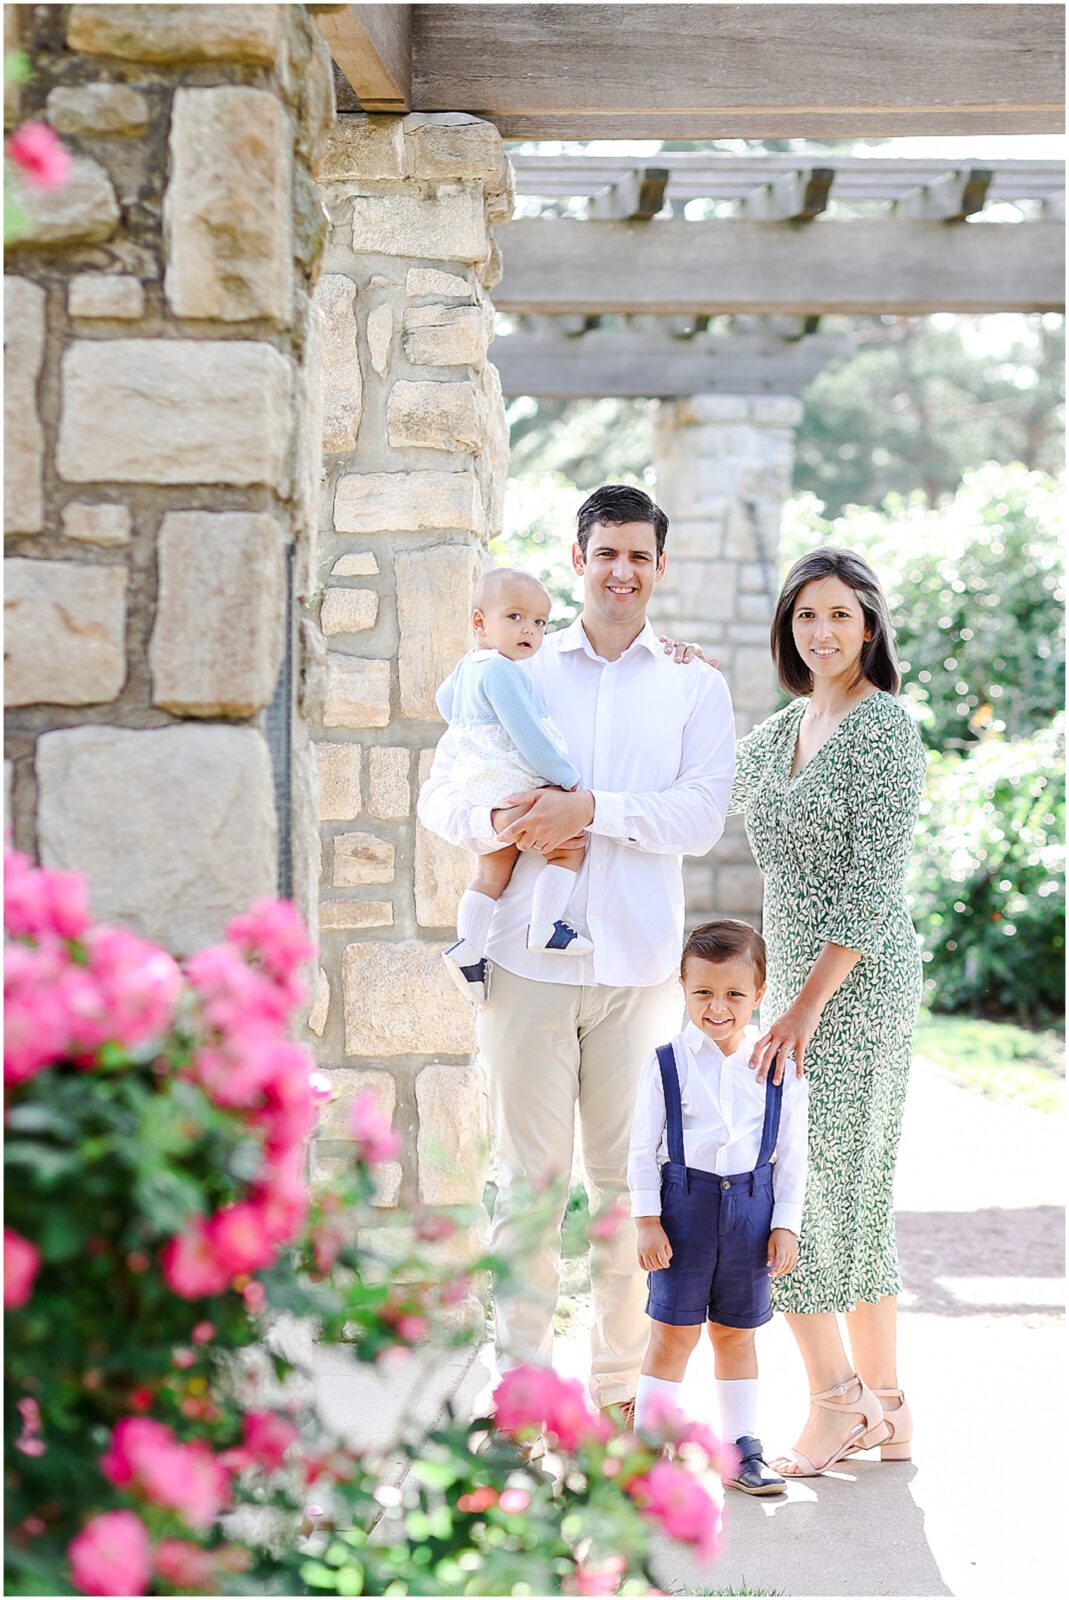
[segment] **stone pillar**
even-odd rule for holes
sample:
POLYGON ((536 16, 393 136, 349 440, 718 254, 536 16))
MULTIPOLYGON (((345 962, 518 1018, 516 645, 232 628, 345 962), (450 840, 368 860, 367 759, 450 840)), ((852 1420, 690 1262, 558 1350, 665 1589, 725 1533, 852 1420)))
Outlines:
POLYGON ((470 872, 470 858, 425 832, 415 818, 415 800, 443 727, 434 703, 434 691, 468 646, 471 587, 486 562, 485 542, 500 531, 508 436, 497 373, 487 360, 493 313, 487 293, 501 273, 490 229, 512 211, 511 173, 495 128, 463 114, 380 117, 342 115, 331 138, 321 186, 332 224, 316 300, 323 316, 324 468, 320 576, 308 592, 306 706, 312 721, 322 830, 319 995, 309 1024, 321 1040, 319 1057, 340 1088, 315 1156, 322 1169, 341 1157, 353 1097, 370 1091, 393 1118, 405 1144, 401 1161, 381 1171, 379 1205, 475 1203, 482 1199, 487 1135, 482 1078, 472 1063, 473 1013, 449 980, 439 956, 453 934, 457 901, 470 872))
MULTIPOLYGON (((656 626, 701 644, 707 653, 717 656, 732 693, 738 732, 742 735, 776 708, 779 694, 769 652, 769 626, 779 579, 779 522, 783 504, 790 492, 794 453, 794 431, 803 413, 797 397, 716 395, 661 402, 655 429, 654 457, 658 499, 670 517, 668 564, 653 610, 656 626)), ((708 858, 684 862, 688 928, 713 915, 737 916, 760 926, 761 885, 739 818, 731 818, 721 841, 708 858)))
MULTIPOLYGON (((27 226, 6 260, 7 753, 11 761, 14 842, 46 864, 87 871, 95 915, 124 922, 181 954, 218 937, 230 916, 278 888, 279 808, 287 784, 265 736, 267 710, 286 674, 291 550, 304 560, 318 521, 319 443, 314 372, 317 316, 310 303, 326 228, 313 177, 334 115, 330 53, 303 6, 11 6, 8 10, 33 70, 20 95, 19 116, 50 121, 70 151, 74 168, 63 188, 20 195, 27 226)), ((293 893, 307 915, 313 890, 298 818, 293 893)), ((288 700, 272 711, 300 765, 302 731, 288 700)))

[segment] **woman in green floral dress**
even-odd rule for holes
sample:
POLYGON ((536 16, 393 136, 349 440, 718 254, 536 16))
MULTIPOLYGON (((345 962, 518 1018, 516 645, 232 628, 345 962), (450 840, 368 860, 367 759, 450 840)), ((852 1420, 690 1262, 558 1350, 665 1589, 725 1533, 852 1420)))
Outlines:
POLYGON ((772 1284, 774 1306, 785 1313, 805 1360, 814 1404, 795 1450, 775 1467, 789 1475, 810 1476, 857 1450, 880 1444, 884 1459, 908 1459, 912 1424, 897 1378, 895 1353, 896 1297, 901 1288, 893 1221, 892 1184, 921 986, 921 963, 903 887, 924 775, 924 750, 913 723, 899 701, 893 630, 877 578, 859 555, 828 547, 801 557, 787 577, 772 623, 772 650, 782 685, 799 696, 740 742, 732 808, 743 813, 753 854, 764 876, 764 932, 770 960, 763 1017, 773 1019, 750 1063, 761 1079, 793 1069, 810 1079, 810 1165, 797 1268, 772 1284), (852 1360, 846 1355, 838 1318, 845 1314, 852 1360))

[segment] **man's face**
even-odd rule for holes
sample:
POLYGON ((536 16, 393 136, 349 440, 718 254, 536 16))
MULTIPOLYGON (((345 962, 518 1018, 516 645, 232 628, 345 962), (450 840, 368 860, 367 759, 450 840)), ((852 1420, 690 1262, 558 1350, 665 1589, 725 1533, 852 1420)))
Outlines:
POLYGON ((632 522, 617 525, 597 523, 590 529, 585 559, 577 543, 572 547, 573 568, 584 577, 584 608, 597 620, 616 625, 642 622, 654 588, 664 573, 665 556, 657 557, 655 529, 649 522, 632 522))

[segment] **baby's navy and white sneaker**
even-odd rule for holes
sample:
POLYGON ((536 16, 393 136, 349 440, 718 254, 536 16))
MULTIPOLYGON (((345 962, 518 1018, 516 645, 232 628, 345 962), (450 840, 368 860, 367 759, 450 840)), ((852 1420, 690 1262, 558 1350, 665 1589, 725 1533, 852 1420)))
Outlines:
POLYGON ((763 1496, 785 1493, 786 1489, 785 1479, 770 1469, 764 1461, 761 1442, 757 1437, 743 1436, 735 1441, 735 1446, 740 1458, 735 1477, 725 1477, 724 1485, 752 1495, 763 1496))
POLYGON ((591 941, 580 934, 564 920, 557 920, 554 924, 529 925, 527 935, 526 946, 529 951, 547 953, 557 953, 577 956, 591 953, 594 947, 591 941))
POLYGON ((493 969, 488 957, 478 957, 472 947, 462 939, 443 952, 443 960, 451 977, 463 994, 476 1006, 484 1005, 489 997, 493 969))

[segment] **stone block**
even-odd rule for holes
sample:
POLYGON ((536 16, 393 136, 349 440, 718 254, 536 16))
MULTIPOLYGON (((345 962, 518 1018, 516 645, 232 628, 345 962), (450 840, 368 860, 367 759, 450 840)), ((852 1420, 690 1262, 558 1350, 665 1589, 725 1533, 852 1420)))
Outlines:
POLYGON ((318 778, 320 820, 324 821, 351 820, 361 813, 361 776, 362 750, 359 744, 318 742, 312 746, 318 778))
MULTIPOLYGON (((399 1202, 402 1179, 402 1168, 399 1163, 391 1161, 377 1164, 373 1170, 374 1187, 370 1201, 372 1207, 378 1209, 395 1208, 399 1202)), ((315 1185, 333 1186, 352 1168, 352 1157, 325 1155, 315 1148, 312 1161, 312 1180, 315 1185)), ((343 1226, 348 1226, 353 1235, 360 1235, 354 1224, 355 1220, 351 1215, 346 1217, 343 1226)), ((375 1247, 373 1243, 368 1248, 373 1252, 375 1247)))
POLYGON ((363 831, 336 835, 333 840, 333 882, 336 887, 349 887, 372 883, 388 883, 393 881, 395 853, 394 845, 377 836, 363 831))
POLYGON ((767 636, 773 610, 766 595, 740 594, 736 602, 736 615, 741 622, 763 624, 767 636))
POLYGON ((248 716, 266 706, 272 698, 285 646, 285 569, 283 529, 267 513, 186 511, 165 513, 158 538, 158 600, 149 649, 154 704, 178 714, 194 716, 248 716))
POLYGON ((379 601, 376 591, 367 589, 333 588, 324 593, 319 621, 326 636, 363 631, 373 627, 377 618, 379 601))
POLYGON ((347 183, 400 178, 404 176, 405 149, 403 119, 398 117, 347 114, 336 122, 327 139, 319 174, 321 183, 347 183))
POLYGON ((488 540, 499 537, 503 531, 505 498, 509 471, 509 430, 498 370, 488 361, 482 368, 482 397, 483 441, 477 468, 483 505, 483 536, 488 540))
POLYGON ((43 362, 45 331, 45 291, 29 280, 9 275, 4 280, 4 535, 40 532, 43 526, 43 432, 38 410, 37 384, 43 362))
POLYGON ((483 307, 427 305, 406 308, 403 317, 405 355, 414 366, 430 366, 479 365, 484 361, 490 337, 490 328, 487 315, 483 307))
MULTIPOLYGON (((472 875, 474 859, 467 850, 452 845, 427 829, 417 819, 415 833, 414 887, 417 923, 422 927, 438 928, 455 926, 458 902, 472 875)), ((432 748, 420 752, 418 778, 421 787, 429 774, 434 756, 432 748)))
POLYGON ((325 475, 323 444, 323 354, 324 320, 318 308, 304 291, 297 289, 295 293, 297 309, 296 315, 303 326, 303 357, 296 375, 296 438, 294 484, 294 528, 297 544, 293 566, 293 593, 302 601, 310 598, 319 585, 319 535, 321 519, 322 486, 325 475))
POLYGON ((69 316, 98 319, 135 320, 144 315, 145 298, 143 284, 136 277, 120 274, 86 273, 76 275, 69 283, 67 307, 69 316))
POLYGON ((150 339, 73 341, 62 361, 62 404, 57 461, 59 475, 70 482, 122 481, 161 484, 261 484, 284 489, 292 425, 292 370, 290 360, 263 342, 150 339))
POLYGON ((38 837, 43 865, 86 872, 95 917, 120 923, 182 956, 221 939, 226 923, 259 896, 275 896, 277 885, 277 830, 270 754, 261 733, 251 728, 186 724, 147 731, 87 726, 44 733, 37 741, 38 837))
MULTIPOLYGON (((5 75, 4 92, 4 130, 12 128, 20 119, 21 101, 20 87, 16 74, 12 72, 5 75)), ((3 11, 3 33, 5 58, 20 49, 20 29, 19 8, 14 5, 7 5, 3 11)))
POLYGON ((474 545, 440 545, 424 551, 398 553, 395 559, 398 624, 401 638, 398 651, 401 716, 438 720, 434 696, 437 688, 470 646, 470 595, 480 572, 479 551, 474 545))
POLYGON ((387 404, 387 432, 389 445, 394 448, 421 448, 459 452, 480 452, 484 430, 480 395, 471 384, 462 382, 414 382, 403 380, 392 385, 387 404))
POLYGON ((404 120, 406 175, 421 180, 432 178, 454 180, 462 178, 479 179, 489 186, 501 187, 508 180, 508 163, 501 136, 493 124, 465 112, 410 113, 404 120))
POLYGON ((120 694, 126 675, 125 626, 127 574, 124 566, 93 566, 76 562, 13 558, 5 561, 5 704, 11 706, 37 704, 82 705, 107 703, 120 694))
POLYGON ((141 134, 147 128, 149 117, 148 99, 144 94, 126 84, 105 82, 54 87, 46 99, 45 114, 50 124, 61 134, 83 137, 141 134))
POLYGON ((128 506, 117 504, 99 504, 84 502, 71 502, 64 507, 62 513, 63 533, 65 537, 103 546, 121 546, 130 543, 132 529, 132 517, 128 506))
POLYGON ((267 318, 288 326, 293 312, 292 134, 285 110, 272 92, 250 87, 227 85, 208 88, 180 88, 175 92, 170 134, 170 176, 164 206, 166 255, 165 290, 170 307, 177 316, 238 321, 267 318))
POLYGON ((742 562, 739 568, 739 588, 741 593, 767 595, 769 575, 763 566, 757 563, 750 563, 742 562))
POLYGON ((737 649, 730 684, 733 701, 736 706, 758 711, 762 717, 772 712, 776 693, 775 674, 767 644, 762 648, 742 646, 737 649))
POLYGON ((367 317, 367 335, 372 366, 377 374, 384 375, 389 365, 394 326, 394 316, 391 307, 385 303, 374 308, 367 317))
POLYGON ((120 210, 111 179, 103 166, 86 156, 73 155, 69 174, 62 186, 49 189, 23 186, 19 194, 20 225, 12 243, 14 248, 24 245, 43 246, 101 242, 111 237, 119 226, 120 210))
POLYGON ((370 815, 379 819, 397 819, 407 817, 411 809, 411 792, 409 776, 412 753, 405 747, 373 746, 369 752, 369 795, 368 810, 370 815))
POLYGON ((477 481, 470 471, 451 473, 431 471, 347 474, 339 479, 335 493, 334 527, 340 533, 413 532, 478 531, 481 520, 477 481))
POLYGON ((379 1116, 392 1123, 395 1114, 397 1101, 397 1084, 392 1073, 380 1070, 366 1070, 347 1068, 332 1068, 330 1074, 335 1096, 322 1109, 316 1135, 319 1140, 343 1141, 351 1139, 350 1120, 354 1103, 366 1096, 372 1096, 379 1116))
POLYGON ((721 914, 749 913, 760 912, 763 898, 762 878, 757 868, 751 863, 719 866, 716 871, 714 883, 714 893, 717 910, 721 914))
POLYGON ((326 684, 322 715, 323 726, 357 728, 386 727, 390 720, 390 662, 383 660, 366 659, 330 652, 326 661, 326 684))
POLYGON ((489 240, 480 183, 471 181, 441 186, 435 193, 355 195, 352 201, 352 247, 354 252, 475 263, 486 257, 489 240))
POLYGON ((473 1009, 448 977, 441 959, 445 944, 416 941, 380 942, 349 944, 343 956, 343 986, 346 1055, 381 1057, 436 1054, 467 1055, 474 1046, 473 1009))
POLYGON ((431 1063, 416 1074, 415 1090, 419 1121, 417 1150, 419 1167, 419 1198, 426 1205, 475 1205, 481 1200, 488 1160, 487 1099, 482 1071, 474 1066, 431 1063))
POLYGON ((371 551, 346 554, 339 558, 331 568, 331 577, 370 576, 378 575, 380 570, 376 556, 371 551))
POLYGON ((343 274, 323 274, 315 288, 314 301, 323 318, 323 354, 322 359, 323 413, 322 449, 327 453, 348 452, 355 447, 362 411, 362 379, 357 346, 357 329, 355 309, 356 284, 343 274))
POLYGON ((793 429, 800 424, 804 415, 804 403, 799 397, 786 395, 756 397, 749 402, 749 418, 756 426, 778 428, 793 429))
POLYGON ((320 967, 317 971, 317 977, 313 1000, 307 1023, 308 1029, 318 1037, 322 1037, 328 1017, 331 990, 329 980, 324 969, 320 967))
POLYGON ((406 274, 405 291, 408 297, 432 296, 443 298, 463 298, 471 300, 474 286, 464 277, 437 269, 410 268, 406 274))
POLYGON ((752 857, 742 816, 733 816, 728 818, 723 835, 715 847, 713 855, 706 859, 716 867, 723 863, 752 863, 752 857))
POLYGON ((394 920, 392 903, 339 898, 322 901, 319 907, 319 926, 321 931, 351 931, 392 925, 394 920))
POLYGON ((67 43, 71 50, 162 64, 216 61, 241 61, 266 66, 273 65, 280 51, 284 9, 273 4, 212 5, 182 4, 122 5, 73 5, 68 22, 67 43))

